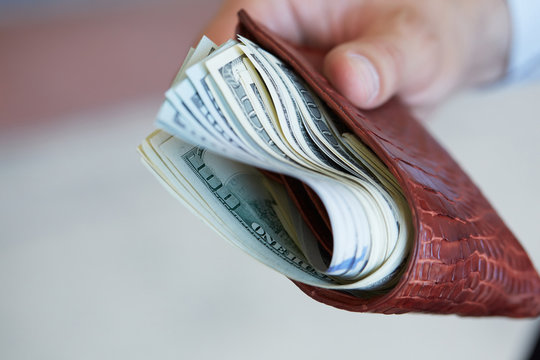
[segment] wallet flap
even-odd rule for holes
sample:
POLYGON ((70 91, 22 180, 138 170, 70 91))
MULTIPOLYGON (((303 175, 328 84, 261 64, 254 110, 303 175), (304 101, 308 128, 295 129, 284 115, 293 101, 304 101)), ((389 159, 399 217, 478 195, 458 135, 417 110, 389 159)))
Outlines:
POLYGON ((244 10, 239 11, 238 33, 256 42, 291 66, 349 129, 353 132, 386 164, 401 186, 411 209, 415 233, 414 244, 407 267, 397 285, 385 294, 368 299, 363 299, 338 291, 318 288, 295 282, 305 293, 319 301, 345 310, 389 313, 401 313, 410 311, 467 315, 497 315, 517 317, 539 316, 540 312, 540 278, 526 252, 474 183, 443 148, 397 99, 393 99, 378 109, 370 111, 361 111, 340 95, 318 71, 304 59, 300 51, 253 20, 244 10))

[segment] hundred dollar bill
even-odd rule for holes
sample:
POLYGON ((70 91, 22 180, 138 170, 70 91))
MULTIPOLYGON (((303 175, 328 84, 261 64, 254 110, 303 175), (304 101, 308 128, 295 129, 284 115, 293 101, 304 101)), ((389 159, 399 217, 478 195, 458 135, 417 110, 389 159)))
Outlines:
POLYGON ((220 234, 262 262, 292 279, 320 287, 364 291, 378 291, 392 285, 406 260, 411 244, 411 220, 407 205, 396 181, 387 169, 368 148, 333 119, 332 114, 297 75, 277 58, 247 39, 239 37, 240 42, 231 40, 218 47, 207 39, 203 39, 185 63, 175 80, 158 115, 157 125, 164 130, 151 134, 139 148, 145 162, 170 190, 220 234), (331 248, 324 247, 289 196, 284 187, 261 174, 259 168, 293 177, 307 184, 320 199, 328 215, 332 235, 331 248))
MULTIPOLYGON (((218 218, 221 235, 260 261, 293 279, 316 286, 331 287, 339 285, 336 281, 314 269, 305 258, 282 224, 274 209, 276 203, 271 193, 265 186, 266 181, 259 172, 253 168, 219 156, 199 147, 184 142, 164 132, 158 131, 149 136, 139 149, 145 161, 172 191, 176 192, 195 213, 211 224, 218 218)), ((309 232, 303 236, 313 236, 309 232)))

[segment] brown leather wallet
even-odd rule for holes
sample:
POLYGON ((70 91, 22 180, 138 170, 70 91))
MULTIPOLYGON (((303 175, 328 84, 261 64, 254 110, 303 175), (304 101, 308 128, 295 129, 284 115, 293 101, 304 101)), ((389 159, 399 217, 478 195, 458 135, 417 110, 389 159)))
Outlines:
MULTIPOLYGON (((421 312, 475 316, 493 315, 515 317, 535 317, 540 315, 540 278, 524 249, 477 187, 454 160, 396 98, 374 111, 361 111, 340 95, 303 55, 301 51, 273 34, 254 20, 242 9, 239 14, 238 33, 254 41, 286 62, 303 78, 342 122, 379 156, 399 182, 410 206, 415 233, 414 245, 405 269, 398 283, 386 293, 367 299, 334 290, 323 289, 297 282, 294 283, 308 295, 316 300, 335 307, 351 311, 393 314, 409 312, 421 312)), ((281 181, 289 185, 290 193, 300 209, 320 209, 320 204, 306 203, 315 200, 284 176, 281 181)), ((305 219, 309 222, 311 217, 306 213, 305 219)))

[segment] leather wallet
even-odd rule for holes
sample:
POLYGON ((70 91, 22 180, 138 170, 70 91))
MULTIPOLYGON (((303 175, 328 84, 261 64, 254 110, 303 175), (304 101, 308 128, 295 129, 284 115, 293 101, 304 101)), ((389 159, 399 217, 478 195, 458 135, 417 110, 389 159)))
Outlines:
MULTIPOLYGON (((239 21, 237 32, 279 57, 298 73, 343 124, 368 146, 382 160, 399 182, 410 207, 414 228, 414 244, 405 268, 396 285, 386 293, 365 299, 340 291, 324 289, 296 282, 297 287, 319 302, 350 311, 395 314, 410 312, 420 312, 474 316, 493 315, 515 317, 537 317, 540 313, 540 278, 526 252, 474 183, 443 148, 397 99, 393 99, 381 107, 371 111, 359 110, 336 91, 305 57, 298 48, 276 36, 242 10, 238 13, 239 21)), ((324 210, 301 184, 281 175, 281 181, 288 185, 289 193, 313 229, 317 228, 324 210)), ((326 231, 322 236, 328 239, 331 235, 326 231)))

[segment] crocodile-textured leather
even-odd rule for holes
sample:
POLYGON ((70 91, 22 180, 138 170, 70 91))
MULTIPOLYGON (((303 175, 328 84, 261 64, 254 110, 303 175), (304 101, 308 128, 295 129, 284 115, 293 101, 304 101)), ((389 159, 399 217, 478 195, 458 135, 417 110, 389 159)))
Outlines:
MULTIPOLYGON (((307 82, 318 95, 353 132, 378 155, 398 180, 408 201, 413 218, 415 240, 407 267, 396 286, 385 294, 365 300, 339 291, 323 289, 296 282, 299 288, 314 299, 332 306, 352 311, 392 314, 411 312, 423 312, 475 316, 494 315, 516 317, 537 317, 540 313, 540 278, 524 249, 476 186, 455 161, 396 98, 374 111, 362 111, 355 107, 336 91, 321 74, 317 72, 295 47, 274 35, 267 29, 253 20, 243 9, 239 14, 238 33, 254 41, 286 62, 307 82)), ((295 201, 300 205, 311 197, 304 189, 295 201)), ((313 211, 318 205, 305 206, 313 211)))

